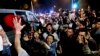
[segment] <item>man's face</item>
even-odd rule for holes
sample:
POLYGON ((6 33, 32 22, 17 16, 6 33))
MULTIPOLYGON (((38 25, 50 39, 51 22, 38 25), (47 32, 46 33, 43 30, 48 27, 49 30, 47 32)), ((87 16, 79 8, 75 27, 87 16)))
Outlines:
POLYGON ((84 41, 85 33, 86 32, 79 32, 78 37, 78 41, 84 41))
POLYGON ((82 38, 82 40, 85 36, 85 32, 79 32, 78 37, 78 38, 82 38))
POLYGON ((39 35, 36 31, 34 34, 34 38, 38 39, 39 37, 39 35))
POLYGON ((67 31, 67 35, 70 36, 74 35, 73 34, 73 30, 72 29, 68 29, 67 31))
POLYGON ((80 23, 79 25, 79 29, 85 28, 85 26, 80 23))
POLYGON ((52 26, 50 25, 47 26, 47 31, 50 32, 52 31, 52 26))
POLYGON ((50 44, 53 42, 53 37, 52 36, 48 36, 47 39, 47 43, 50 44))
POLYGON ((85 40, 86 32, 79 32, 77 39, 78 40, 80 44, 85 43, 83 42, 87 40, 85 40))
POLYGON ((97 22, 96 24, 96 28, 100 28, 100 22, 97 22))

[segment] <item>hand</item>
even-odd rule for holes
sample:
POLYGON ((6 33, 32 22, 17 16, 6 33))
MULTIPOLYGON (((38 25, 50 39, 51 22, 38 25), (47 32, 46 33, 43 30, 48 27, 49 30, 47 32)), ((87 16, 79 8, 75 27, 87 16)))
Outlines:
POLYGON ((18 20, 16 16, 13 20, 14 26, 16 32, 19 32, 23 29, 25 25, 21 25, 21 18, 18 20))
POLYGON ((79 44, 82 44, 83 43, 83 39, 81 37, 77 37, 77 42, 78 40, 79 44))
POLYGON ((58 55, 59 54, 61 54, 63 53, 59 50, 57 50, 58 55))

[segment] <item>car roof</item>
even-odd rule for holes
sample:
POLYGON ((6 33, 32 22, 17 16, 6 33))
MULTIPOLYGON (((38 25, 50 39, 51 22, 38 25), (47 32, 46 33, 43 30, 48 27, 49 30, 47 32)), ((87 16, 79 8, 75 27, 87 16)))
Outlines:
POLYGON ((27 10, 23 10, 13 9, 0 9, 0 13, 12 13, 16 11, 25 12, 31 12, 27 10))

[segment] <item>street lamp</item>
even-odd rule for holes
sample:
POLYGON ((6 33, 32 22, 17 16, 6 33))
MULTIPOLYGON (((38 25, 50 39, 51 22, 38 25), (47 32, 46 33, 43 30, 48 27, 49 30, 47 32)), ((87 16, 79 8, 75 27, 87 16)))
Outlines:
POLYGON ((78 5, 79 4, 75 3, 73 5, 72 3, 72 8, 75 9, 77 9, 78 5))

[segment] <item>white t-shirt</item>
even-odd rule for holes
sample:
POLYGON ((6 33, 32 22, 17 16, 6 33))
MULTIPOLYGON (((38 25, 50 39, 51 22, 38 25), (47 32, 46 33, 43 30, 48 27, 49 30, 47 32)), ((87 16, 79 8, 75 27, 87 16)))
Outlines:
MULTIPOLYGON (((57 33, 54 32, 52 35, 53 35, 55 40, 58 42, 59 40, 57 33)), ((43 34, 43 38, 46 39, 48 35, 46 32, 44 33, 43 34)))
POLYGON ((70 13, 69 16, 70 21, 71 20, 75 20, 76 16, 75 13, 70 13))
POLYGON ((27 52, 23 49, 21 49, 18 54, 18 56, 29 56, 27 52))
POLYGON ((0 37, 0 51, 4 50, 3 49, 3 40, 1 36, 0 37))

